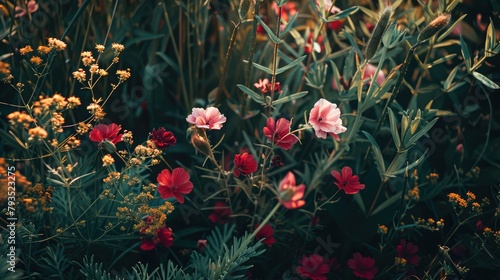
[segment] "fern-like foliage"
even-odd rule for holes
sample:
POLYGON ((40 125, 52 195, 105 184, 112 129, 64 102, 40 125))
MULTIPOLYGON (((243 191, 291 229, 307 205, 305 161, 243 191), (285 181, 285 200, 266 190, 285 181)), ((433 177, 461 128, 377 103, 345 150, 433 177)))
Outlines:
POLYGON ((72 266, 69 260, 65 255, 64 247, 60 244, 54 246, 50 246, 46 248, 44 256, 40 260, 40 266, 43 266, 44 274, 51 279, 65 279, 64 275, 71 275, 74 273, 71 273, 72 266))
POLYGON ((113 278, 110 273, 108 273, 102 269, 102 263, 98 264, 94 262, 94 256, 92 255, 89 260, 88 256, 85 256, 83 260, 83 264, 79 265, 81 266, 80 272, 84 275, 85 279, 92 280, 121 280, 124 278, 120 278, 116 276, 113 278))

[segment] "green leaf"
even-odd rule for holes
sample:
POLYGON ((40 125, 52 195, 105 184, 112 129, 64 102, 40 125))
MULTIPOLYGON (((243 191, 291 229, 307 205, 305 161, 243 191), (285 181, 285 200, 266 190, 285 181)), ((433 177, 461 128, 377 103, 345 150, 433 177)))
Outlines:
POLYGON ((388 174, 385 175, 388 176, 392 177, 396 175, 401 174, 407 170, 412 169, 422 162, 424 159, 426 155, 428 150, 426 150, 419 159, 418 159, 414 162, 407 166, 398 170, 391 172, 388 174))
POLYGON ((488 87, 492 89, 500 89, 500 86, 495 83, 485 76, 478 72, 474 71, 472 73, 474 77, 480 81, 483 84, 488 87))
POLYGON ((328 17, 328 19, 323 19, 324 22, 331 22, 345 18, 346 18, 350 15, 358 11, 359 9, 359 7, 357 6, 353 6, 340 12, 328 17))
POLYGON ((280 39, 284 39, 283 38, 293 27, 293 25, 298 15, 298 12, 296 12, 290 19, 290 20, 286 25, 284 29, 281 33, 280 35, 280 39))
POLYGON ((272 105, 277 105, 294 100, 302 97, 306 95, 307 95, 308 92, 307 91, 303 91, 285 97, 279 98, 279 99, 272 102, 272 105))
POLYGON ((362 197, 360 193, 357 193, 353 195, 353 198, 355 202, 356 202, 360 209, 365 215, 366 213, 366 208, 363 201, 362 197))
POLYGON ((160 52, 156 52, 155 54, 159 56, 162 59, 171 67, 175 70, 175 72, 179 74, 180 72, 179 68, 176 62, 166 55, 164 53, 160 52))
POLYGON ((432 68, 434 66, 439 64, 450 60, 454 58, 457 54, 450 54, 433 61, 433 62, 426 65, 428 69, 432 68))
POLYGON ((367 140, 368 139, 372 146, 372 150, 374 154, 375 160, 380 177, 382 178, 385 173, 385 165, 383 157, 379 146, 376 141, 368 132, 364 131, 361 132, 366 136, 367 140))
POLYGON ((429 131, 434 125, 437 122, 438 118, 436 118, 434 119, 425 125, 425 127, 424 127, 414 134, 412 135, 408 141, 408 143, 403 143, 404 146, 407 147, 411 146, 429 131))
POLYGON ((386 200, 376 208, 373 211, 370 215, 371 216, 372 216, 385 209, 401 199, 402 192, 399 192, 386 200))
POLYGON ((457 65, 450 73, 447 78, 445 82, 443 87, 445 92, 448 92, 453 81, 460 66, 461 65, 457 65))
POLYGON ((398 150, 401 144, 401 143, 397 127, 397 122, 393 112, 391 108, 388 107, 388 112, 391 130, 392 137, 396 147, 398 150))
POLYGON ((485 44, 485 55, 486 57, 490 57, 496 55, 494 52, 495 46, 496 45, 495 42, 496 39, 495 30, 492 19, 490 17, 490 23, 487 29, 485 44))
POLYGON ((272 41, 276 44, 281 44, 283 41, 275 35, 271 29, 262 21, 258 15, 255 15, 255 17, 265 30, 268 35, 272 41))
POLYGON ((288 64, 287 65, 280 68, 276 70, 276 74, 280 74, 294 67, 302 62, 307 56, 308 55, 304 55, 304 56, 298 58, 288 64))
POLYGON ((471 66, 471 58, 467 45, 463 39, 463 38, 460 34, 460 41, 462 54, 465 61, 465 62, 468 72, 470 72, 471 66))
POLYGON ((264 98, 263 100, 262 96, 255 92, 243 85, 239 84, 236 86, 245 93, 249 95, 254 101, 260 104, 263 104, 264 102, 264 98))
MULTIPOLYGON (((254 62, 252 62, 252 66, 258 69, 271 75, 273 74, 273 71, 269 68, 254 62)), ((248 63, 248 60, 243 60, 244 63, 248 63)))

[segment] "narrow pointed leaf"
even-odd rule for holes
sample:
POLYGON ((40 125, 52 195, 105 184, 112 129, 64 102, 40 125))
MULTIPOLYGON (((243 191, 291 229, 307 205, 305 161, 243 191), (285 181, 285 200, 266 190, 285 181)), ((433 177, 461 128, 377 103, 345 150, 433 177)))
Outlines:
MULTIPOLYGON (((273 74, 273 71, 269 68, 254 62, 252 62, 252 66, 258 69, 271 75, 273 74)), ((243 60, 244 63, 248 63, 248 61, 247 60, 243 60)))
POLYGON ((293 25, 298 15, 298 12, 296 12, 290 19, 290 20, 286 25, 284 29, 281 33, 280 35, 280 39, 284 39, 283 38, 293 27, 293 25))
POLYGON ((401 144, 401 143, 398 130, 397 127, 397 122, 393 112, 391 108, 388 107, 388 112, 391 129, 391 132, 396 148, 399 148, 401 144))
POLYGON ((255 92, 243 85, 239 84, 236 86, 245 93, 249 95, 253 100, 260 104, 264 104, 262 96, 255 92))
POLYGON ((427 133, 434 125, 437 122, 438 118, 436 118, 434 119, 425 125, 425 127, 421 129, 413 135, 412 135, 408 141, 408 143, 402 143, 407 147, 413 145, 419 139, 427 133))
POLYGON ((465 61, 465 62, 468 72, 470 72, 471 66, 471 58, 467 45, 463 39, 462 35, 461 37, 460 35, 460 41, 462 54, 465 61))
POLYGON ((492 81, 488 78, 480 73, 475 71, 472 72, 472 73, 475 78, 477 79, 486 86, 492 89, 500 89, 500 86, 492 81))
POLYGON ((385 209, 395 203, 401 199, 402 192, 399 192, 386 200, 376 208, 373 211, 370 215, 371 216, 372 216, 385 209))
POLYGON ((307 95, 308 92, 307 91, 303 91, 284 97, 283 97, 279 99, 272 102, 272 105, 277 105, 294 100, 302 97, 306 95, 307 95))
POLYGON ((281 44, 283 41, 275 35, 271 29, 262 21, 258 15, 255 15, 255 17, 265 30, 268 35, 272 41, 276 44, 281 44))
POLYGON ((354 6, 328 17, 329 18, 323 21, 328 22, 330 22, 346 18, 353 13, 357 12, 359 9, 359 7, 358 6, 354 6))
POLYGON ((373 151, 377 168, 381 177, 382 178, 385 173, 385 165, 383 157, 379 146, 376 141, 368 132, 364 131, 362 131, 371 144, 372 146, 372 151, 373 151))
POLYGON ((307 56, 308 55, 304 55, 304 56, 298 58, 291 62, 285 66, 281 67, 282 68, 277 69, 276 74, 280 74, 300 64, 307 56))

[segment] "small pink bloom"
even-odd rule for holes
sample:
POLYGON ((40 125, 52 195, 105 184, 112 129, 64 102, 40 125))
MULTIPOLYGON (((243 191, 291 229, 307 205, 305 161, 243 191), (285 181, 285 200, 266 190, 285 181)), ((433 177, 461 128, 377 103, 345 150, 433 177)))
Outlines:
MULTIPOLYGON (((376 66, 372 64, 367 64, 365 68, 365 72, 363 74, 363 79, 372 78, 370 77, 374 76, 377 69, 377 66, 376 66)), ((377 76, 375 80, 377 84, 381 85, 384 81, 385 79, 385 75, 383 71, 381 69, 377 74, 377 76)))
POLYGON ((200 251, 202 251, 206 248, 208 241, 205 239, 201 240, 198 240, 197 243, 197 247, 198 247, 200 251))
POLYGON ((277 15, 287 22, 289 22, 290 17, 294 16, 297 12, 297 4, 294 2, 289 1, 282 6, 282 11, 284 12, 280 14, 280 8, 277 4, 277 3, 273 1, 272 6, 271 6, 274 10, 276 14, 277 15))
POLYGON ((378 270, 376 266, 375 265, 375 261, 373 258, 369 257, 364 257, 359 253, 355 253, 354 255, 353 253, 353 258, 348 261, 348 265, 352 270, 355 276, 369 280, 374 278, 378 270))
POLYGON ((328 280, 326 275, 330 271, 331 261, 317 254, 313 254, 307 257, 304 255, 300 261, 300 266, 296 270, 297 273, 304 277, 307 277, 311 279, 318 280, 328 280))
POLYGON ((463 145, 464 144, 460 143, 456 146, 456 152, 462 154, 463 152, 463 145))
POLYGON ((36 12, 38 10, 39 6, 37 2, 33 0, 30 0, 27 4, 28 11, 30 14, 36 12))
POLYGON ((193 190, 193 184, 190 180, 190 176, 188 172, 182 168, 176 168, 171 172, 167 169, 162 170, 162 172, 157 176, 157 180, 159 184, 158 191, 162 198, 166 199, 172 197, 176 198, 180 203, 184 203, 184 199, 183 195, 188 194, 193 190))
MULTIPOLYGON (((259 81, 258 83, 254 83, 254 86, 260 90, 261 90, 262 93, 265 93, 273 91, 273 88, 269 80, 270 79, 264 78, 266 79, 259 79, 259 81)), ((279 93, 283 92, 282 91, 281 87, 280 82, 275 82, 274 85, 274 92, 279 93)))
MULTIPOLYGON (((255 236, 257 240, 259 240, 263 238, 265 238, 266 239, 262 242, 265 244, 270 247, 276 242, 276 239, 272 236, 274 235, 274 231, 271 225, 267 224, 262 227, 262 228, 255 236)), ((255 229, 257 229, 258 228, 260 224, 255 225, 255 229)))
POLYGON ((288 209, 294 209, 299 208, 305 205, 305 201, 301 199, 304 197, 305 189, 305 185, 303 184, 296 186, 296 182, 294 174, 292 172, 288 172, 284 179, 280 182, 279 189, 279 194, 280 192, 279 198, 284 207, 288 209))
POLYGON ((272 117, 271 117, 266 120, 266 127, 263 128, 264 135, 273 143, 285 150, 289 150, 298 140, 297 136, 290 133, 290 121, 284 118, 280 118, 276 123, 272 117))
POLYGON ((361 190, 365 188, 365 185, 360 183, 359 181, 359 177, 356 175, 352 176, 352 170, 350 167, 346 166, 342 168, 342 174, 335 170, 331 170, 331 174, 338 182, 335 183, 339 189, 344 190, 346 194, 355 194, 359 192, 361 190))
POLYGON ((331 135, 335 139, 338 141, 341 141, 337 134, 345 132, 348 129, 342 125, 342 121, 340 118, 340 111, 337 107, 337 105, 326 100, 322 98, 316 102, 313 108, 310 113, 309 122, 314 129, 317 137, 320 138, 326 139, 327 134, 331 135))
POLYGON ((226 122, 226 117, 219 112, 218 108, 210 107, 206 109, 200 108, 193 108, 191 113, 186 119, 186 121, 197 126, 198 128, 213 129, 219 130, 222 128, 222 124, 226 122))

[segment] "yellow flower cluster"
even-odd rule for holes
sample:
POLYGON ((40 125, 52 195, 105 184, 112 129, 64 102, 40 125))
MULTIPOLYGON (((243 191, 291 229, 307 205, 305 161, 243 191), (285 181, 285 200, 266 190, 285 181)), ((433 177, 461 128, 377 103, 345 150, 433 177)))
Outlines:
POLYGON ((388 228, 384 225, 379 225, 378 228, 377 233, 378 231, 378 234, 382 235, 386 235, 388 232, 388 228))
POLYGON ((48 207, 52 201, 52 195, 54 191, 54 188, 50 186, 46 187, 39 183, 33 186, 27 187, 22 198, 25 206, 27 210, 31 211, 35 211, 36 209, 40 209, 44 211, 52 212, 53 207, 48 207))
POLYGON ((466 199, 462 198, 459 194, 453 193, 449 193, 448 196, 449 202, 458 210, 463 210, 468 209, 474 214, 478 214, 482 212, 482 207, 489 204, 489 200, 488 199, 484 199, 483 198, 482 203, 477 202, 476 199, 476 195, 470 191, 468 191, 466 195, 467 197, 466 199))
POLYGON ((440 220, 436 221, 432 218, 429 218, 426 220, 422 218, 418 218, 416 222, 414 223, 421 227, 432 231, 437 231, 443 228, 444 228, 444 220, 442 219, 438 219, 440 220))

